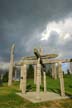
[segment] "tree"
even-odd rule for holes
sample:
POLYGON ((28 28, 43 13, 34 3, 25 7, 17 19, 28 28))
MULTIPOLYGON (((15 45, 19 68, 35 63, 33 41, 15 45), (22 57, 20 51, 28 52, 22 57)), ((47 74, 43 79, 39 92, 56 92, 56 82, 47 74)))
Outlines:
POLYGON ((27 70, 27 78, 34 78, 34 69, 32 65, 29 65, 28 69, 27 70))
POLYGON ((8 72, 7 70, 3 77, 3 82, 8 82, 8 72))
POLYGON ((51 77, 51 73, 52 69, 51 68, 51 64, 47 64, 46 66, 47 70, 46 74, 51 77))
POLYGON ((70 75, 70 72, 68 68, 67 70, 67 74, 70 75))

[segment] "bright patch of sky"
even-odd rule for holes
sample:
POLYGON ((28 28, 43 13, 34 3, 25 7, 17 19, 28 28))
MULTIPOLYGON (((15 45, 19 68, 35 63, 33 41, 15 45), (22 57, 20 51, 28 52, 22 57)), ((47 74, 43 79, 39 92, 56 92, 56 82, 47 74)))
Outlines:
POLYGON ((54 21, 50 22, 46 25, 46 28, 42 33, 41 41, 46 40, 48 40, 52 31, 56 32, 59 36, 60 41, 61 40, 64 40, 72 38, 71 33, 72 35, 72 18, 68 17, 70 18, 67 18, 62 21, 57 21, 59 22, 54 21))
POLYGON ((67 73, 67 69, 70 69, 69 64, 70 63, 62 63, 62 70, 66 73, 67 73))

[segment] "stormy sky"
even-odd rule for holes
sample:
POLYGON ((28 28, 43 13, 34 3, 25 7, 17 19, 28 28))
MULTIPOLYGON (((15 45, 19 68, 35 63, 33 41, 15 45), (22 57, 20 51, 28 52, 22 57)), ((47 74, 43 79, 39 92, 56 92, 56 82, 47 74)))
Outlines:
POLYGON ((44 51, 45 55, 47 53, 55 53, 59 54, 59 57, 57 58, 72 58, 72 0, 0 0, 0 61, 9 61, 10 55, 10 49, 12 44, 15 43, 16 47, 15 48, 15 60, 19 60, 22 56, 28 56, 33 55, 33 49, 42 47, 44 51))

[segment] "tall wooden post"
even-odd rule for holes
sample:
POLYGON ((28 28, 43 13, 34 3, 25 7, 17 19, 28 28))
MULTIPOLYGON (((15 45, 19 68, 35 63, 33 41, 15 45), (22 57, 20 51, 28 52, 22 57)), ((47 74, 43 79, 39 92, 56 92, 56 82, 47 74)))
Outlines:
POLYGON ((57 79, 56 67, 56 64, 54 62, 52 65, 52 77, 53 79, 57 79))
MULTIPOLYGON (((40 47, 39 52, 40 56, 44 55, 43 54, 43 49, 41 48, 40 47)), ((42 82, 42 74, 40 70, 40 85, 42 82)))
POLYGON ((72 62, 70 62, 70 74, 72 74, 72 62))
POLYGON ((12 84, 13 76, 13 72, 14 60, 14 52, 15 44, 13 44, 11 48, 11 53, 10 62, 9 69, 8 82, 8 86, 11 86, 12 84))
POLYGON ((52 78, 54 78, 54 64, 52 64, 52 78))
POLYGON ((59 79, 59 63, 57 63, 57 76, 59 79))
POLYGON ((59 62, 59 73, 60 85, 61 92, 61 96, 65 96, 65 95, 64 82, 62 69, 61 62, 59 62))
MULTIPOLYGON (((43 71, 43 75, 44 87, 44 92, 48 91, 46 89, 46 73, 47 72, 43 71)), ((39 51, 41 56, 42 54, 43 56, 43 49, 41 47, 39 51)), ((41 78, 40 77, 40 79, 41 79, 41 78)))
POLYGON ((27 73, 26 68, 26 64, 24 64, 22 68, 22 78, 21 87, 22 93, 26 93, 26 81, 27 73))
POLYGON ((22 86, 23 76, 24 68, 22 64, 21 68, 20 77, 20 90, 22 90, 22 86))
POLYGON ((57 79, 57 73, 56 68, 56 64, 54 62, 54 79, 57 79))
POLYGON ((17 78, 17 69, 15 67, 14 77, 15 81, 17 78))
POLYGON ((36 81, 37 76, 36 78, 37 74, 37 67, 38 66, 34 65, 34 84, 36 84, 37 79, 36 81))
POLYGON ((36 89, 37 97, 35 98, 40 99, 40 75, 41 69, 40 58, 38 58, 37 67, 37 78, 36 85, 36 89))
POLYGON ((43 72, 44 80, 44 92, 46 93, 47 90, 46 85, 46 72, 43 72))

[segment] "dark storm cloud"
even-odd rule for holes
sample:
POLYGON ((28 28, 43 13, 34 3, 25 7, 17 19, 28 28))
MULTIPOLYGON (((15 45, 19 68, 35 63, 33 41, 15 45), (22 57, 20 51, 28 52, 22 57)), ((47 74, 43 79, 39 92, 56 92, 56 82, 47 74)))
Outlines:
MULTIPOLYGON (((70 13, 71 13, 72 9, 72 0, 0 0, 0 58, 6 61, 8 60, 9 62, 10 48, 13 42, 14 43, 16 44, 15 52, 15 56, 16 60, 22 56, 26 56, 32 54, 32 48, 33 48, 37 46, 38 48, 39 44, 45 45, 44 44, 46 43, 41 43, 39 40, 40 38, 38 34, 38 33, 42 32, 45 28, 46 24, 50 21, 54 20, 57 21, 64 18, 70 13)), ((51 47, 51 42, 53 39, 53 37, 51 35, 52 39, 51 37, 49 44, 51 47)), ((57 40, 57 35, 54 39, 57 40)), ((52 44, 55 45, 55 43, 52 44)))

